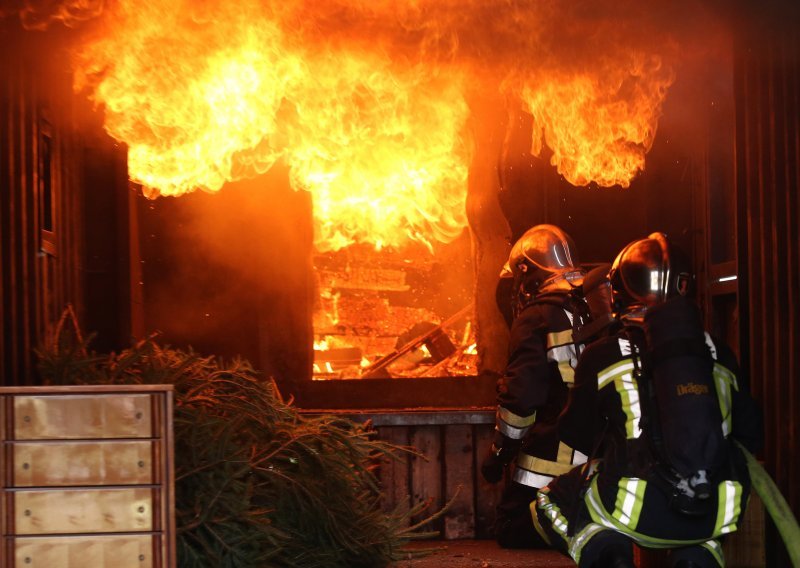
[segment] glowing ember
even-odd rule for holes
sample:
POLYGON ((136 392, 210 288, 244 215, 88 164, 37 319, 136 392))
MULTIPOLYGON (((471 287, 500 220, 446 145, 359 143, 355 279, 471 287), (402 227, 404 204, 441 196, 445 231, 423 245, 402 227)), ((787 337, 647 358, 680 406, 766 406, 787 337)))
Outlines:
POLYGON ((76 56, 76 85, 104 107, 108 133, 129 147, 129 177, 145 186, 147 195, 179 195, 198 189, 217 191, 228 181, 253 177, 268 170, 279 159, 289 166, 293 188, 312 192, 317 250, 336 250, 353 243, 368 243, 378 248, 453 240, 465 225, 466 181, 473 143, 468 136, 469 104, 476 93, 501 92, 530 110, 536 125, 532 146, 537 155, 546 144, 552 151, 551 161, 572 184, 627 185, 644 166, 644 156, 652 144, 663 99, 672 80, 673 44, 642 24, 641 17, 650 17, 653 31, 664 22, 637 3, 620 0, 605 7, 615 27, 608 27, 594 3, 531 4, 480 2, 359 2, 355 0, 273 3, 268 0, 116 0, 76 56), (583 46, 589 37, 603 39, 583 46))

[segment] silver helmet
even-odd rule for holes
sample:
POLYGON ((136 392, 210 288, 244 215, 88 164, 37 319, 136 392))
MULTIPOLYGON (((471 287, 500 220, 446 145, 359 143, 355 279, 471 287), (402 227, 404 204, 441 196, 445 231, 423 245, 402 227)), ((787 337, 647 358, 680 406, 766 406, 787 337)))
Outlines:
POLYGON ((688 263, 678 250, 673 248, 665 234, 660 232, 654 232, 644 239, 634 241, 623 248, 616 258, 609 273, 615 310, 622 313, 645 310, 649 307, 662 303, 673 297, 687 295, 691 278, 688 263))
POLYGON ((512 247, 508 260, 500 274, 501 278, 514 278, 519 281, 526 281, 534 287, 530 292, 543 291, 554 289, 567 289, 580 285, 583 277, 583 272, 580 268, 575 245, 570 236, 557 226, 542 223, 527 230, 512 247))

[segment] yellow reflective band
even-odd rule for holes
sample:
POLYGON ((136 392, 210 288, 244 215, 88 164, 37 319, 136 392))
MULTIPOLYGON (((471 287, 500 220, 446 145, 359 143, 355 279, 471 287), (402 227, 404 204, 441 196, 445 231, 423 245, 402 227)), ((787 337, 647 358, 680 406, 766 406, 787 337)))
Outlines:
POLYGON ((608 380, 613 380, 614 385, 620 397, 623 411, 626 417, 626 435, 627 439, 632 439, 639 438, 642 433, 640 424, 642 415, 638 389, 638 384, 630 372, 633 367, 632 362, 627 372, 623 370, 610 375, 608 380))
POLYGON ((592 480, 584 498, 585 503, 593 522, 626 535, 638 544, 649 548, 673 548, 705 543, 708 537, 700 539, 685 539, 677 540, 656 538, 639 533, 615 519, 605 508, 600 498, 597 486, 597 475, 592 480))
POLYGON ((600 525, 593 523, 588 523, 579 533, 572 538, 569 549, 569 554, 573 559, 576 564, 580 564, 580 560, 582 551, 591 539, 599 533, 608 529, 600 525))
POLYGON ((724 552, 721 543, 717 540, 711 540, 701 544, 702 547, 709 551, 709 552, 714 558, 717 562, 720 567, 725 567, 724 552))
POLYGON ((569 385, 573 385, 575 381, 574 376, 574 370, 569 361, 558 362, 558 368, 563 382, 569 385))
POLYGON ((713 373, 713 377, 715 382, 720 409, 723 420, 722 427, 724 436, 728 436, 732 429, 732 388, 736 388, 735 383, 735 375, 723 366, 715 362, 713 373))
POLYGON ((517 428, 510 425, 498 419, 496 427, 501 433, 505 436, 509 438, 517 440, 523 438, 531 427, 517 428))
POLYGON ((503 407, 498 407, 497 413, 497 417, 509 425, 520 428, 530 427, 535 421, 535 412, 528 416, 523 417, 515 414, 503 407))
POLYGON ((538 492, 536 502, 536 507, 543 512, 544 515, 550 523, 552 530, 562 538, 567 543, 569 542, 568 531, 568 522, 561 512, 558 506, 549 500, 549 490, 543 489, 538 492))
POLYGON ((517 483, 536 489, 544 488, 553 480, 553 476, 537 474, 520 467, 514 468, 513 480, 517 483))
POLYGON ((557 454, 556 461, 561 464, 566 464, 573 465, 573 455, 574 453, 572 448, 560 440, 557 454))
POLYGON ((560 346, 571 345, 573 342, 572 330, 568 329, 560 332, 552 332, 547 334, 547 350, 560 346))
POLYGON ((732 386, 738 392, 738 384, 736 376, 732 371, 723 365, 715 361, 713 371, 715 375, 719 375, 725 378, 732 386))
POLYGON ((536 504, 537 503, 533 502, 530 504, 530 508, 533 521, 534 527, 537 532, 542 539, 548 546, 553 547, 553 543, 551 541, 549 537, 542 527, 536 512, 536 504))
POLYGON ((538 496, 536 500, 532 501, 529 505, 529 507, 535 529, 540 536, 548 545, 552 547, 553 545, 548 535, 545 531, 541 524, 537 511, 537 504, 538 496))
POLYGON ((571 454, 566 463, 560 463, 528 455, 524 453, 520 453, 517 460, 517 464, 522 468, 530 471, 536 473, 548 475, 553 477, 564 474, 570 471, 574 467, 571 463, 571 454))
POLYGON ((737 529, 737 523, 741 510, 741 505, 742 487, 738 482, 727 480, 719 484, 718 489, 718 502, 717 517, 714 529, 713 536, 718 536, 733 532, 737 529))
POLYGON ((638 478, 624 478, 619 479, 617 495, 613 517, 623 524, 634 530, 635 530, 638 524, 643 503, 644 495, 647 482, 638 478))
POLYGON ((640 422, 642 414, 637 386, 637 381, 633 378, 632 373, 634 366, 632 359, 625 359, 604 369, 598 375, 598 391, 612 382, 619 395, 622 405, 622 409, 626 416, 626 438, 631 439, 639 438, 641 434, 640 422))
POLYGON ((625 359, 601 371, 598 375, 598 390, 602 388, 607 384, 626 373, 630 373, 634 367, 632 359, 625 359))

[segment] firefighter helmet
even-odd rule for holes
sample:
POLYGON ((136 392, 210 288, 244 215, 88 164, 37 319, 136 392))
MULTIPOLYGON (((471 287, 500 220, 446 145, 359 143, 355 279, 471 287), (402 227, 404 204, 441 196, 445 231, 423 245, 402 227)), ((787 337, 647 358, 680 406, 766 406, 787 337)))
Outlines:
POLYGON ((685 257, 669 241, 665 233, 653 232, 646 238, 631 242, 618 254, 609 273, 615 310, 621 312, 643 311, 652 306, 662 303, 675 296, 684 296, 688 294, 691 275, 685 257))
POLYGON ((501 273, 501 277, 511 277, 520 282, 525 281, 530 292, 543 291, 560 288, 570 288, 581 284, 584 272, 578 268, 578 261, 576 248, 570 236, 557 226, 542 223, 533 227, 524 233, 512 247, 508 260, 501 273))

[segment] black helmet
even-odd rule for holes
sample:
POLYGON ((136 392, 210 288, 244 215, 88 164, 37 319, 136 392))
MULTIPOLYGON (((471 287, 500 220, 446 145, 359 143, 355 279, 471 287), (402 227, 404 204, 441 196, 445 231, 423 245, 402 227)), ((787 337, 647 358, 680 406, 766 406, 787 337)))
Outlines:
POLYGON ((643 312, 649 307, 660 304, 674 297, 687 295, 692 276, 685 256, 678 250, 672 246, 664 233, 654 231, 647 238, 634 241, 623 248, 616 258, 609 273, 615 310, 620 313, 643 312))
POLYGON ((584 272, 578 268, 579 263, 576 248, 571 238, 559 227, 547 224, 541 224, 533 227, 524 233, 512 247, 508 260, 501 273, 501 278, 512 277, 519 281, 524 280, 534 286, 531 292, 562 288, 570 288, 581 284, 584 272))

